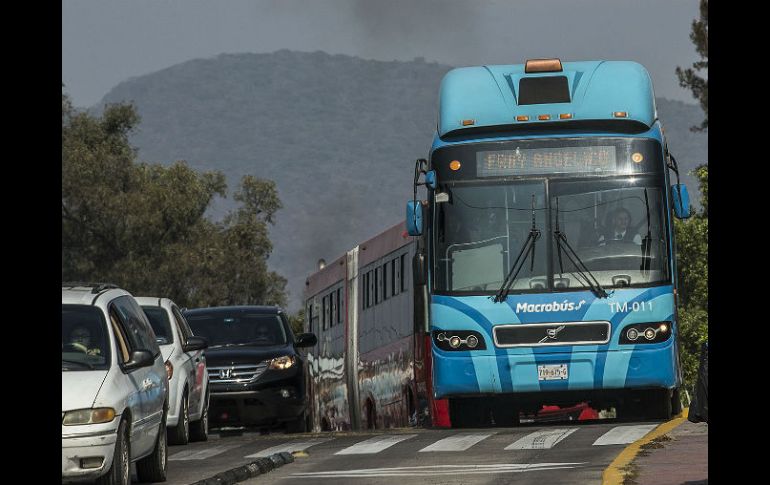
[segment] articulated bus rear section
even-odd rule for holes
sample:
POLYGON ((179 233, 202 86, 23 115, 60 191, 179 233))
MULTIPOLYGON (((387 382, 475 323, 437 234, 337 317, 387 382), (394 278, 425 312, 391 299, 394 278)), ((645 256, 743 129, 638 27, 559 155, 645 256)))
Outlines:
POLYGON ((313 429, 319 431, 358 429, 377 429, 418 425, 430 421, 428 414, 428 375, 424 361, 426 352, 424 332, 416 335, 413 316, 415 311, 411 268, 416 243, 406 235, 404 223, 400 223, 352 249, 308 278, 305 291, 306 311, 305 329, 318 335, 318 344, 307 352, 311 424, 313 429))

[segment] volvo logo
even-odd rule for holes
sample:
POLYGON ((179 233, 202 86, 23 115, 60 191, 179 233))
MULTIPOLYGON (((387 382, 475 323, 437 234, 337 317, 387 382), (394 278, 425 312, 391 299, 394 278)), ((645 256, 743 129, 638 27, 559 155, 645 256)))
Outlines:
POLYGON ((232 377, 232 373, 233 369, 231 368, 228 368, 224 369, 220 369, 219 372, 219 378, 222 379, 228 379, 232 377))
POLYGON ((561 326, 553 328, 547 328, 546 331, 546 336, 542 339, 538 343, 542 343, 550 339, 556 339, 558 335, 558 333, 562 331, 565 327, 565 325, 561 325, 561 326))

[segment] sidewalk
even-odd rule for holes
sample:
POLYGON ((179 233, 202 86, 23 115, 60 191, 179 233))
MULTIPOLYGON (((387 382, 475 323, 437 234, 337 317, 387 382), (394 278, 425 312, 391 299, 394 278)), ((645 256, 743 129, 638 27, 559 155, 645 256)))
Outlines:
POLYGON ((706 485, 708 481, 708 425, 704 423, 692 423, 686 420, 682 424, 663 435, 642 446, 639 453, 627 468, 628 473, 625 484, 646 485, 706 485))

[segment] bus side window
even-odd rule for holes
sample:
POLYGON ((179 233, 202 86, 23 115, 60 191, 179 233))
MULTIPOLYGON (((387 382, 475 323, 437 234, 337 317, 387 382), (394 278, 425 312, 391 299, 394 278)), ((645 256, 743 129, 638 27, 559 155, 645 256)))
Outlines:
POLYGON ((391 295, 394 296, 398 294, 397 278, 396 269, 396 259, 394 259, 390 262, 391 268, 391 295))
POLYGON ((402 293, 403 292, 407 291, 406 281, 405 268, 406 268, 405 263, 406 254, 402 254, 400 257, 400 262, 401 288, 400 288, 402 293))

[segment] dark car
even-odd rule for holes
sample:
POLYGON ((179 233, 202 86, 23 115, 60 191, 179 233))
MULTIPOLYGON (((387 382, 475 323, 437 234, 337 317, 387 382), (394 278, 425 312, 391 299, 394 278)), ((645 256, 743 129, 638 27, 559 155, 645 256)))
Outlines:
POLYGON ((185 316, 195 335, 204 337, 210 342, 206 354, 209 377, 210 394, 209 417, 212 425, 252 425, 271 426, 285 423, 288 432, 300 432, 305 430, 307 397, 305 391, 304 362, 297 348, 313 346, 317 340, 313 333, 293 335, 285 313, 277 306, 230 306, 193 309, 185 311, 185 316))

